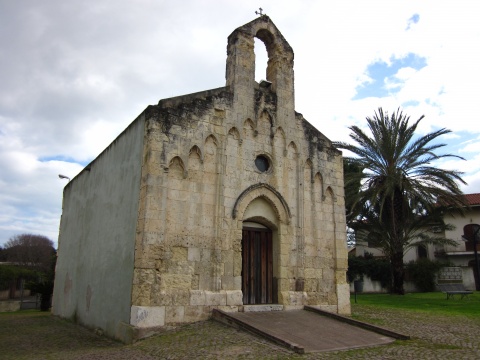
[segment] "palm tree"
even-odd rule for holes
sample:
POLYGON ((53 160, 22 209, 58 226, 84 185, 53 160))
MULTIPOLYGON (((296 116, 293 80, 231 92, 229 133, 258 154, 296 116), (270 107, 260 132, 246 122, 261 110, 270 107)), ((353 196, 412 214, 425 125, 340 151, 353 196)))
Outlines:
POLYGON ((349 200, 350 210, 355 216, 354 227, 361 233, 366 234, 370 244, 381 249, 390 260, 392 275, 392 293, 404 294, 403 284, 404 278, 403 255, 413 245, 432 243, 452 243, 452 241, 429 235, 432 228, 446 229, 450 226, 444 223, 440 212, 452 207, 457 208, 465 204, 458 183, 465 184, 459 171, 440 169, 431 163, 437 160, 448 157, 463 158, 450 154, 437 155, 434 151, 446 145, 440 143, 432 144, 433 140, 451 131, 444 128, 423 136, 415 136, 415 132, 423 116, 409 126, 409 118, 399 109, 390 116, 379 107, 373 118, 367 117, 367 122, 371 135, 367 134, 357 126, 348 127, 351 131, 350 137, 355 141, 355 145, 342 142, 334 142, 335 147, 349 151, 355 155, 346 159, 365 171, 357 173, 353 172, 347 180, 346 185, 360 181, 362 185, 359 191, 349 200))

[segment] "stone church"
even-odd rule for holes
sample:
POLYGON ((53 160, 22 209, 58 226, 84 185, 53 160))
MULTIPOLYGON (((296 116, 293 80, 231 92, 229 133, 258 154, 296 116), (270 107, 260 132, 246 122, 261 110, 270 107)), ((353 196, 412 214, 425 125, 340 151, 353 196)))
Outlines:
POLYGON ((294 110, 294 51, 271 20, 264 15, 236 29, 228 38, 225 87, 162 100, 156 105, 148 106, 110 145, 65 187, 52 313, 78 322, 88 327, 100 329, 109 336, 128 342, 153 329, 176 324, 208 319, 213 308, 234 312, 251 310, 261 305, 286 311, 312 305, 340 314, 350 314, 349 287, 346 281, 347 258, 342 156, 327 138, 294 110), (265 43, 269 59, 265 81, 255 82, 254 37, 265 43))

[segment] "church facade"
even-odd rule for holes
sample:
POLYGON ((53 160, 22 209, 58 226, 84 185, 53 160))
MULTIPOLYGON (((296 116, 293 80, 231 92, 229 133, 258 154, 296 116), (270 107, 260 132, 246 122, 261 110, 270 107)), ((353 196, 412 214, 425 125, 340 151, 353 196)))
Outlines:
POLYGON ((278 305, 286 311, 312 305, 340 314, 350 314, 349 287, 346 281, 347 258, 342 156, 329 140, 294 110, 294 91, 293 50, 270 19, 264 15, 235 30, 228 38, 225 87, 162 100, 156 105, 148 106, 122 134, 65 187, 52 313, 104 331, 108 335, 128 342, 147 330, 170 325, 207 319, 214 308, 230 311, 242 311, 252 305, 278 305), (264 41, 268 54, 267 81, 255 82, 254 37, 264 41))

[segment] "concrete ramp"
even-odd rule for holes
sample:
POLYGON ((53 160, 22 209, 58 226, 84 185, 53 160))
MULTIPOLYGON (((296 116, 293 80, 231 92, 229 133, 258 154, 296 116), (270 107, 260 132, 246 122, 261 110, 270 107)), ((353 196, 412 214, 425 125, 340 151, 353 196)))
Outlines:
POLYGON ((271 340, 276 343, 291 349, 299 353, 329 351, 349 349, 381 345, 390 343, 396 339, 405 339, 409 337, 366 324, 372 328, 369 330, 359 327, 361 323, 354 320, 355 326, 339 320, 343 318, 349 320, 353 319, 343 317, 333 314, 328 314, 318 309, 309 306, 307 310, 252 312, 244 312, 228 313, 218 310, 213 310, 213 319, 235 327, 244 329, 271 340), (378 329, 381 333, 371 330, 378 329), (338 317, 338 320, 329 316, 338 317))

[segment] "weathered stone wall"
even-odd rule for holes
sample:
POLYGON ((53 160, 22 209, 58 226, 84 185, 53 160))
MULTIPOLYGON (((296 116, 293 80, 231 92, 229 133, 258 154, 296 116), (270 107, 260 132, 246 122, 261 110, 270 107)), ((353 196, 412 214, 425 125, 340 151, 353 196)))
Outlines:
POLYGON ((236 30, 230 35, 227 50, 227 87, 181 97, 163 100, 144 111, 146 119, 139 216, 135 244, 135 264, 132 294, 131 324, 140 327, 159 326, 208 318, 212 307, 237 312, 242 305, 241 278, 241 242, 243 221, 255 221, 273 230, 274 253, 273 266, 278 288, 277 300, 288 309, 310 304, 321 305, 330 311, 349 313, 349 290, 345 278, 347 262, 341 153, 332 147, 331 142, 294 110, 293 73, 293 52, 288 44, 268 18, 262 17, 236 30), (267 79, 271 84, 257 84, 254 80, 255 66, 253 49, 254 35, 265 41, 269 57, 267 79), (260 172, 253 163, 259 154, 268 158, 271 166, 267 172, 260 172))
POLYGON ((137 330, 209 318, 213 307, 229 311, 240 311, 243 305, 242 282, 242 230, 244 225, 269 228, 272 234, 271 260, 273 279, 273 301, 283 305, 285 310, 301 308, 305 304, 321 306, 328 311, 350 313, 349 290, 345 275, 347 264, 342 164, 341 153, 294 109, 294 92, 293 51, 268 17, 263 16, 235 30, 228 38, 225 87, 160 101, 157 106, 149 106, 102 154, 65 187, 53 307, 54 314, 75 319, 88 326, 101 328, 111 335, 129 342, 137 330), (254 36, 265 42, 269 57, 266 82, 255 83, 254 36), (260 170, 255 163, 257 156, 263 156, 269 169, 260 170))
POLYGON ((134 259, 134 242, 138 212, 141 167, 143 148, 144 120, 141 116, 135 121, 103 152, 78 175, 65 186, 63 197, 63 209, 60 227, 59 243, 53 299, 53 314, 74 320, 92 328, 101 328, 110 336, 125 340, 123 332, 130 322, 131 295, 134 259))

